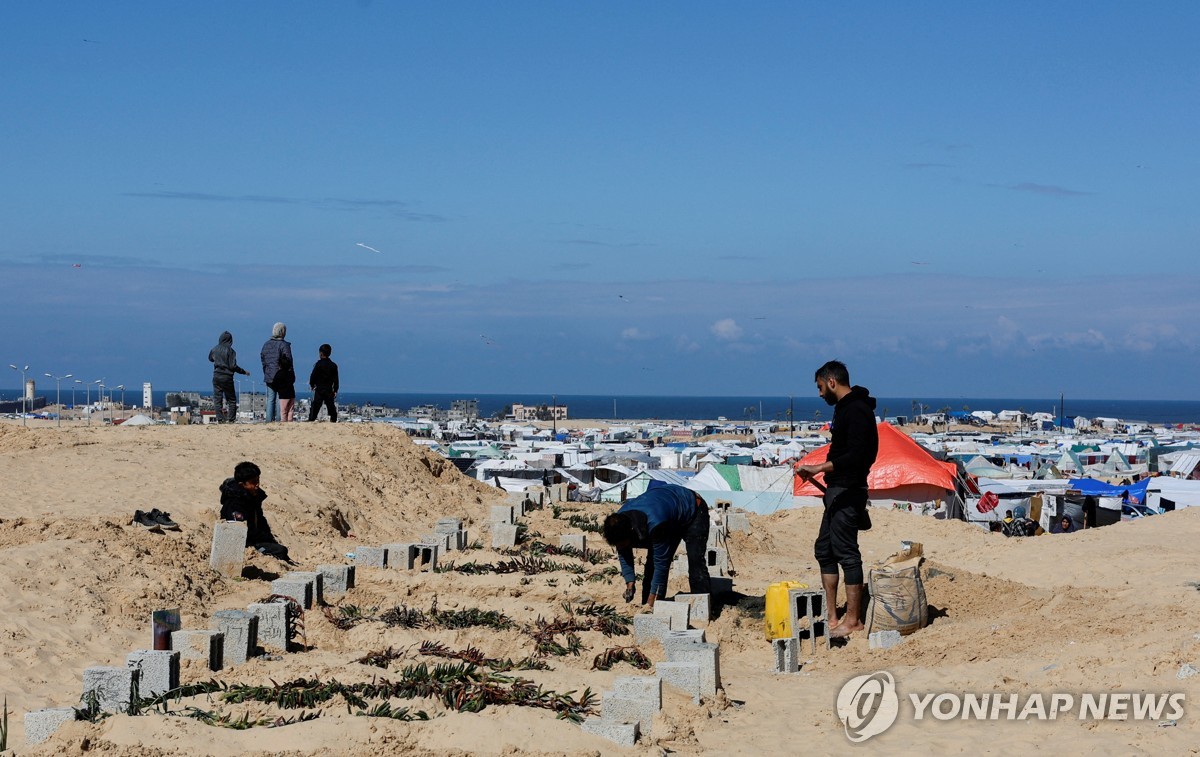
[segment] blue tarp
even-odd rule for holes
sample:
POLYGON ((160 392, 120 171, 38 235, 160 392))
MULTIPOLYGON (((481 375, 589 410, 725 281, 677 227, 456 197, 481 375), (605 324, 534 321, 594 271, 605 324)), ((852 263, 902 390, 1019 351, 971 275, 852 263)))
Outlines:
POLYGON ((1150 481, 1148 478, 1129 485, 1109 484, 1098 480, 1087 478, 1069 480, 1069 488, 1078 490, 1085 496, 1121 497, 1128 490, 1130 500, 1139 504, 1145 502, 1147 488, 1150 481))

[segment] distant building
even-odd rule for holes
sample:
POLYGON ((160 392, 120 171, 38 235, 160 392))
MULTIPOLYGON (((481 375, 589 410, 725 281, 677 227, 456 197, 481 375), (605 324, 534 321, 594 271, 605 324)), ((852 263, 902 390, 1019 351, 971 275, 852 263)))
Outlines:
POLYGON ((447 420, 452 421, 471 421, 479 418, 478 404, 478 400, 474 399, 452 400, 450 409, 447 415, 447 420))
POLYGON ((511 419, 515 421, 539 421, 564 420, 568 418, 568 408, 564 405, 549 405, 529 406, 518 404, 512 405, 511 419))
POLYGON ((415 406, 409 409, 408 416, 416 418, 427 418, 431 420, 438 421, 445 420, 445 412, 436 406, 431 404, 425 404, 427 405, 415 406))
POLYGON ((239 410, 239 417, 244 413, 248 413, 251 418, 265 417, 266 397, 265 393, 257 392, 243 392, 238 396, 239 410))
MULTIPOLYGON (((172 408, 179 408, 183 407, 192 408, 200 408, 204 405, 200 392, 168 392, 165 399, 166 406, 172 408)), ((211 408, 211 399, 207 404, 211 408)))
POLYGON ((148 411, 153 410, 153 391, 151 382, 144 382, 142 389, 143 393, 142 404, 142 408, 148 411))

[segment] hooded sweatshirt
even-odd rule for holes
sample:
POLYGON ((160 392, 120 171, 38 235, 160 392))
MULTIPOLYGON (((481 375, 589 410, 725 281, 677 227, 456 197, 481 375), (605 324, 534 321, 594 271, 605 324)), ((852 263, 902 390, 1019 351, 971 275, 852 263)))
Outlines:
POLYGON ((219 338, 218 344, 210 351, 209 359, 214 365, 214 378, 230 378, 236 373, 249 375, 247 371, 238 366, 235 352, 232 347, 233 338, 231 332, 223 331, 219 338))
POLYGON ((878 451, 878 431, 875 419, 876 399, 870 396, 866 388, 854 385, 848 394, 836 403, 831 428, 832 439, 827 459, 833 464, 833 471, 825 475, 826 486, 866 488, 868 472, 876 459, 878 451))

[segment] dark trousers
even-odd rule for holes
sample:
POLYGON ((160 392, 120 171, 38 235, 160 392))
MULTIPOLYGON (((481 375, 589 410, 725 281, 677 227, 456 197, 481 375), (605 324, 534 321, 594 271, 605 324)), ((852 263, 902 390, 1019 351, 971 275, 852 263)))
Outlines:
POLYGON ((233 375, 223 376, 213 375, 214 406, 216 413, 217 422, 235 422, 237 411, 237 399, 233 375), (228 404, 228 411, 225 410, 228 404))
POLYGON ((865 488, 849 488, 830 486, 824 496, 824 512, 818 536, 814 546, 814 555, 820 566, 821 574, 837 575, 839 564, 843 570, 845 583, 849 585, 864 583, 864 577, 858 541, 860 526, 866 516, 868 493, 865 488))
MULTIPOLYGON (((711 580, 708 569, 707 558, 707 549, 710 519, 707 505, 698 505, 695 515, 688 525, 682 538, 688 559, 689 587, 691 593, 711 593, 711 580)), ((654 575, 653 547, 648 553, 643 584, 642 599, 643 603, 647 602, 654 575)), ((672 545, 670 552, 672 559, 678 548, 680 540, 676 539, 672 545)))
POLYGON ((316 422, 321 406, 325 405, 330 422, 337 423, 337 410, 334 393, 330 390, 315 389, 309 416, 309 422, 316 422))

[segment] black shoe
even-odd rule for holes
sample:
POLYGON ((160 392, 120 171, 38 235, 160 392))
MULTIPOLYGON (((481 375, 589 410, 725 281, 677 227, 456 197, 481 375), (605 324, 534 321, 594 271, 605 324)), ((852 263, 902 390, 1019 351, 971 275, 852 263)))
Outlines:
POLYGON ((152 522, 161 527, 167 529, 179 530, 178 524, 171 519, 170 514, 159 510, 157 508, 150 511, 147 516, 152 522))
POLYGON ((132 523, 147 529, 161 531, 161 525, 148 513, 138 510, 133 517, 132 523))

